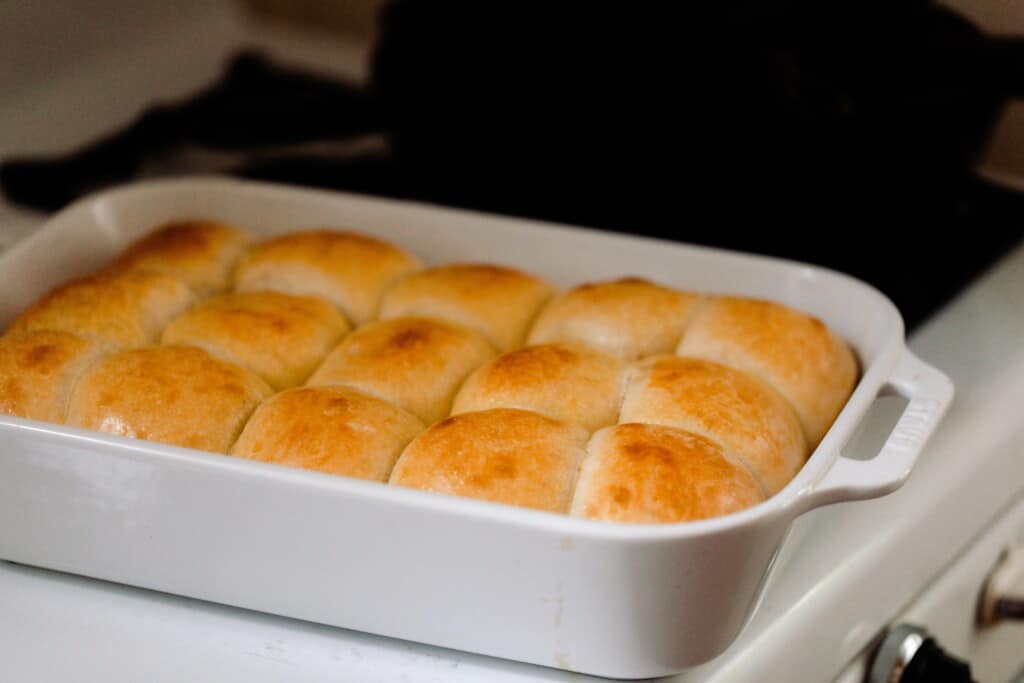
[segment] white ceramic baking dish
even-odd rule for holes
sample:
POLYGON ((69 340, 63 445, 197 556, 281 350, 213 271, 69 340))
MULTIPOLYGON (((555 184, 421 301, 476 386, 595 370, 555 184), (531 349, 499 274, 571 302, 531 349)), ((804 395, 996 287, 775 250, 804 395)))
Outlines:
POLYGON ((264 236, 310 226, 348 226, 392 240, 433 263, 483 259, 522 267, 563 285, 633 273, 683 288, 750 295, 777 300, 820 316, 853 345, 862 365, 861 380, 844 410, 801 472, 773 499, 738 514, 694 523, 658 526, 608 524, 347 479, 15 418, 0 417, 0 558, 342 627, 605 676, 635 678, 673 673, 712 658, 731 643, 748 617, 793 518, 817 506, 884 495, 902 484, 953 395, 949 380, 905 349, 902 320, 893 305, 875 289, 842 274, 800 264, 654 240, 350 195, 217 179, 190 179, 127 186, 80 201, 54 217, 44 228, 0 257, 0 326, 52 285, 101 266, 131 239, 165 220, 199 216, 234 221, 264 236), (880 393, 906 396, 909 404, 881 451, 869 461, 842 457, 839 451, 880 393))

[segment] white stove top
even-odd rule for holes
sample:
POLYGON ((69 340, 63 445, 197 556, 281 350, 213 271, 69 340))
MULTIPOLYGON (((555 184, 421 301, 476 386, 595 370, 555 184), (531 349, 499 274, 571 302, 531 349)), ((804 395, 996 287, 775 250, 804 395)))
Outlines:
MULTIPOLYGON (((827 681, 834 677, 1000 513, 1024 495, 1024 345, 1024 246, 1019 248, 915 334, 910 343, 915 352, 950 375, 958 388, 954 404, 904 488, 884 499, 817 510, 800 519, 759 609, 737 642, 720 658, 676 678, 684 682, 765 680, 764 671, 786 672, 788 681, 827 681)), ((326 627, 0 562, 0 659, 5 681, 318 681, 556 681, 586 677, 326 627)), ((0 74, 0 154, 58 151, 126 121, 156 96, 177 97, 212 79, 236 48, 252 42, 355 77, 362 73, 361 51, 327 41, 318 43, 250 24, 227 4, 197 0, 169 9, 139 9, 124 1, 107 2, 103 13, 79 16, 62 3, 0 2, 0 64, 17 70, 0 74), (18 60, 18 45, 42 39, 38 22, 44 22, 47 37, 82 53, 72 66, 18 60), (83 20, 92 28, 88 40, 76 42, 83 20), (96 33, 131 25, 105 38, 96 33), (104 54, 99 45, 120 47, 104 54)), ((0 249, 46 218, 0 204, 0 249)), ((900 406, 884 404, 859 443, 870 445, 900 406)))

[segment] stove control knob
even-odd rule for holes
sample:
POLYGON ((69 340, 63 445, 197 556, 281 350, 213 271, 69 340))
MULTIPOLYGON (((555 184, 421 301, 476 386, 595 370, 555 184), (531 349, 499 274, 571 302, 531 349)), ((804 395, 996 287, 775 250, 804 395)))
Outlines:
POLYGON ((987 580, 982 591, 978 612, 978 620, 981 625, 987 626, 1008 620, 1024 620, 1024 545, 1006 550, 987 580))
POLYGON ((923 628, 907 624, 900 624, 889 631, 876 652, 869 674, 868 683, 973 683, 969 665, 945 653, 923 628))

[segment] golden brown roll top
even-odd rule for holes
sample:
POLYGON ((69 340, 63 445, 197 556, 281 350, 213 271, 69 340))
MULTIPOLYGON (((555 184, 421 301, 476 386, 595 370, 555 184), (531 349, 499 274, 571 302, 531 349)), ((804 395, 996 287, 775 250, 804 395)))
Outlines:
POLYGON ((233 278, 237 290, 275 290, 293 294, 318 296, 326 299, 341 309, 357 327, 376 317, 381 295, 396 279, 420 267, 414 256, 387 242, 359 233, 324 229, 292 233, 256 244, 241 257, 233 278))
POLYGON ((134 347, 156 342, 161 332, 169 321, 194 303, 196 297, 182 279, 163 273, 148 271, 130 271, 125 273, 91 275, 62 285, 51 291, 19 315, 8 328, 8 332, 50 329, 69 332, 121 347, 134 347))
POLYGON ((199 346, 220 357, 243 366, 256 373, 277 390, 301 384, 313 371, 350 328, 348 321, 330 304, 323 299, 266 291, 262 292, 235 292, 208 299, 173 320, 163 332, 162 343, 199 346))
POLYGON ((595 434, 588 445, 572 505, 571 514, 589 519, 636 523, 668 523, 698 520, 736 512, 761 502, 764 498, 761 488, 751 473, 719 445, 701 436, 670 426, 629 423, 605 428, 595 434))
POLYGON ((237 365, 215 358, 202 349, 185 346, 151 346, 112 354, 91 365, 80 377, 71 394, 67 417, 68 424, 98 431, 226 454, 250 414, 262 400, 271 394, 271 389, 259 377, 237 365))
POLYGON ((632 374, 622 407, 620 421, 669 425, 702 435, 735 453, 759 481, 767 494, 771 495, 782 489, 800 468, 807 457, 807 446, 796 414, 786 400, 773 389, 752 375, 711 361, 666 355, 652 357, 640 363, 632 374))
POLYGON ((655 354, 672 352, 682 336, 698 296, 664 287, 638 278, 627 278, 613 281, 584 284, 558 296, 545 306, 533 326, 528 339, 529 344, 552 342, 577 342, 628 360, 655 354))
POLYGON ((107 349, 104 344, 66 332, 42 330, 13 333, 0 338, 0 413, 26 418, 57 423, 64 422, 69 395, 74 382, 84 369, 107 349))
POLYGON ((276 395, 259 406, 232 449, 233 455, 256 460, 357 478, 386 481, 400 452, 424 426, 416 417, 391 404, 344 387, 304 387, 288 390, 276 395))
POLYGON ((447 415, 458 387, 473 370, 495 357, 495 351, 482 335, 463 327, 434 319, 406 317, 372 323, 348 336, 327 358, 307 382, 308 386, 343 385, 390 402, 410 412, 429 425, 447 415))
POLYGON ((462 325, 483 334, 502 353, 522 344, 529 325, 542 305, 555 292, 549 284, 529 274, 504 266, 481 264, 457 264, 423 270, 399 281, 386 294, 381 304, 380 317, 386 319, 407 316, 431 317, 462 325))
POLYGON ((217 221, 193 220, 166 224, 132 244, 104 272, 59 286, 23 312, 0 339, 0 412, 270 462, 523 507, 623 522, 675 522, 727 514, 755 504, 786 486, 838 414, 856 382, 857 363, 850 349, 819 320, 779 304, 735 297, 703 297, 635 278, 585 284, 559 296, 548 282, 514 268, 487 264, 452 264, 421 270, 418 259, 396 246, 365 234, 327 229, 295 232, 253 245, 245 231, 217 221))
POLYGON ((412 441, 402 454, 391 476, 391 483, 401 486, 554 512, 567 512, 586 440, 586 432, 581 427, 557 421, 532 412, 512 409, 494 409, 453 416, 435 424, 412 441))
POLYGON ((577 344, 544 344, 511 351, 474 372, 459 391, 451 411, 455 414, 501 407, 531 410, 561 421, 578 423, 590 431, 616 422, 625 386, 626 367, 622 360, 577 344))
POLYGON ((129 246, 108 268, 108 272, 122 272, 128 270, 148 270, 166 273, 180 277, 201 297, 226 290, 230 283, 231 272, 242 251, 251 239, 250 235, 237 227, 226 223, 206 220, 188 220, 169 223, 150 232, 129 246))
POLYGON ((813 449, 825 434, 851 394, 857 378, 857 365, 854 355, 844 342, 817 318, 776 303, 733 297, 722 297, 709 300, 698 310, 677 350, 678 355, 708 359, 751 373, 772 386, 790 402, 799 417, 808 444, 813 449))

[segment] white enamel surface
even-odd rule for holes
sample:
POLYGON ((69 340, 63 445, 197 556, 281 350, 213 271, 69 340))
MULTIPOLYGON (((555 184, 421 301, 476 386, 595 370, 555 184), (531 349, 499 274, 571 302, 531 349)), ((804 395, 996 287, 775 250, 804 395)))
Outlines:
MULTIPOLYGON (((793 524, 800 542, 783 548, 785 571, 775 574, 751 623, 722 657, 679 676, 679 681, 760 681, 764 671, 792 671, 794 681, 830 681, 850 660, 864 652, 888 623, 899 618, 908 605, 1005 511, 1024 499, 1024 450, 1024 322, 1019 297, 1024 288, 1024 249, 1023 245, 913 335, 909 347, 947 370, 957 387, 957 398, 903 488, 867 505, 838 505, 810 512, 793 524)), ((941 621, 927 626, 946 628, 941 621)))
MULTIPOLYGON (((959 396, 903 489, 868 504, 833 506, 801 517, 784 552, 785 571, 774 576, 754 617, 731 647, 717 659, 671 679, 683 683, 761 683, 765 671, 782 671, 792 681, 829 681, 892 620, 900 618, 905 606, 952 562, 999 514, 1024 496, 1020 444, 1024 442, 1024 320, 1019 314, 1019 293, 1024 290, 1024 249, 1020 249, 911 339, 911 348, 951 371, 959 396)), ((279 681, 468 682, 520 683, 524 681, 592 680, 560 671, 384 638, 0 562, 0 642, 4 643, 4 671, 13 680, 79 683, 84 680, 219 683, 228 680, 267 683, 279 681)), ((959 615, 951 627, 961 629, 959 615)))
POLYGON ((844 457, 838 458, 819 483, 805 496, 801 504, 807 509, 845 500, 868 499, 891 493, 905 482, 924 446, 944 414, 952 398, 953 386, 946 376, 921 361, 907 349, 880 393, 882 396, 892 393, 907 400, 907 405, 877 455, 867 461, 844 457))
MULTIPOLYGON (((870 504, 831 507, 801 517, 785 571, 775 576, 750 624, 723 656, 671 679, 687 683, 763 682, 765 671, 784 671, 790 681, 829 681, 856 655, 981 532, 998 513, 1022 497, 1020 445, 1024 440, 1024 317, 1019 315, 1019 293, 1024 290, 1024 248, 925 327, 911 341, 911 348, 951 371, 959 397, 904 488, 870 504)), ((525 681, 591 680, 559 671, 331 628, 0 562, 0 642, 4 642, 4 668, 13 680, 63 682, 88 680, 219 683, 228 680, 268 683, 279 681, 462 682, 519 683, 525 681)))
MULTIPOLYGON (((1024 291, 1024 252, 1018 251, 993 277, 987 278, 910 340, 915 352, 953 375, 958 398, 903 489, 868 504, 838 505, 800 518, 780 560, 786 570, 774 575, 757 611, 736 642, 716 660, 679 676, 678 681, 728 683, 766 680, 765 672, 784 672, 791 681, 827 681, 921 590, 1002 507, 1022 494, 1020 445, 1024 440, 1024 316, 1020 316, 1020 292, 1024 291)), ((0 561, 0 680, 56 683, 166 681, 275 683, 279 681, 455 682, 476 681, 510 682, 584 680, 584 676, 307 623, 0 561)), ((0 97, 0 153, 58 152, 113 129, 154 100, 178 98, 212 80, 226 57, 243 44, 257 44, 281 56, 333 72, 355 61, 337 37, 254 30, 231 2, 189 0, 161 10, 159 4, 106 0, 85 5, 48 0, 8 0, 0 5, 0 54, 16 54, 18 44, 65 50, 77 39, 80 49, 61 71, 58 59, 34 60, 3 71, 4 97, 0 97), (137 40, 122 29, 128 24, 154 28, 137 40)), ((37 227, 45 216, 0 203, 0 246, 37 227)))
POLYGON ((979 628, 976 616, 979 599, 979 588, 986 584, 997 565, 1005 572, 1008 568, 1013 576, 1002 575, 1008 580, 1009 597, 1024 595, 1024 569, 1020 554, 1016 556, 1017 567, 1007 567, 1005 554, 1024 545, 1024 500, 1020 500, 991 526, 990 531, 975 543, 898 618, 898 622, 931 624, 928 630, 948 653, 972 663, 972 675, 976 681, 1012 681, 1014 676, 1024 671, 1024 653, 1020 650, 1024 638, 1024 623, 1007 621, 979 628))
POLYGON ((601 524, 298 471, 14 419, 0 419, 0 518, 23 521, 0 526, 0 557, 257 610, 562 668, 628 678, 664 674, 704 661, 728 646, 749 614, 771 559, 794 515, 815 505, 877 495, 900 484, 949 398, 947 381, 903 350, 902 325, 890 303, 873 289, 842 275, 791 263, 655 241, 346 195, 219 180, 185 180, 131 186, 80 202, 55 217, 48 226, 0 258, 0 320, 6 320, 57 281, 98 266, 144 230, 169 219, 200 216, 236 222, 264 235, 310 226, 346 225, 393 240, 433 263, 489 259, 528 269, 563 285, 638 272, 668 284, 701 291, 730 292, 776 299, 819 315, 857 349, 865 373, 852 399, 805 468, 782 494, 738 515, 686 525, 636 526, 601 524), (878 459, 828 470, 875 396, 888 386, 910 397, 909 416, 922 400, 938 406, 928 421, 897 429, 878 459))

